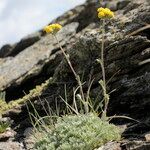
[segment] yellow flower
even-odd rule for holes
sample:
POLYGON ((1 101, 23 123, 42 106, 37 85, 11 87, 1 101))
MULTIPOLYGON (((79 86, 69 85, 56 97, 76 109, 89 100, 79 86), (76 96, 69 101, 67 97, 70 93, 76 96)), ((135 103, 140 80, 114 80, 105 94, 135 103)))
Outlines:
POLYGON ((104 11, 106 9, 101 7, 96 10, 99 12, 104 11))
POLYGON ((52 31, 53 31, 51 27, 47 26, 45 26, 43 30, 44 31, 47 33, 52 33, 52 31))
POLYGON ((59 24, 53 24, 46 26, 43 30, 47 33, 57 34, 56 33, 63 27, 59 24))
POLYGON ((110 9, 106 8, 105 7, 103 11, 106 13, 110 13, 112 11, 110 9))
POLYGON ((114 18, 114 14, 111 10, 108 14, 109 19, 110 18, 114 18))
POLYGON ((98 18, 105 18, 105 16, 104 11, 103 13, 102 11, 98 13, 98 18))
POLYGON ((114 17, 114 13, 109 9, 107 8, 103 8, 101 7, 97 9, 98 13, 98 18, 106 19, 109 18, 113 18, 114 17))

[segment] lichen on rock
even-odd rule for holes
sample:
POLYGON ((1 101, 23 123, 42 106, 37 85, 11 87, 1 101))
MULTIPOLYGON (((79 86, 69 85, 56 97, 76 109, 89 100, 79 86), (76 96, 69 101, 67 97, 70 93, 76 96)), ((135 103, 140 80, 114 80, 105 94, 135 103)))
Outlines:
POLYGON ((3 100, 0 100, 0 105, 1 103, 0 108, 0 114, 2 114, 6 113, 12 109, 18 108, 17 109, 23 105, 29 100, 31 101, 35 98, 39 96, 41 96, 42 93, 47 87, 50 83, 51 81, 52 83, 52 78, 51 78, 49 79, 40 85, 38 85, 33 89, 29 91, 29 94, 27 94, 23 97, 19 99, 10 101, 11 102, 7 103, 3 100))

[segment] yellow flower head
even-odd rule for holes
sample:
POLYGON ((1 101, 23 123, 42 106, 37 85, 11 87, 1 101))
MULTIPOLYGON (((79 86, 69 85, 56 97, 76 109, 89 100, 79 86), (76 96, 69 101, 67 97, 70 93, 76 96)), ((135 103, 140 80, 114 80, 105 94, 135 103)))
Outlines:
POLYGON ((101 7, 96 10, 99 12, 104 11, 106 9, 101 7))
POLYGON ((98 13, 98 18, 106 19, 109 18, 113 18, 114 17, 114 13, 109 9, 107 8, 103 8, 101 7, 97 9, 98 13))
POLYGON ((60 24, 52 24, 47 26, 43 29, 46 33, 56 34, 62 27, 60 24))
POLYGON ((98 13, 98 18, 105 18, 105 13, 101 11, 98 13))
POLYGON ((47 33, 51 33, 53 31, 52 28, 48 27, 50 26, 45 26, 43 30, 44 31, 47 33))

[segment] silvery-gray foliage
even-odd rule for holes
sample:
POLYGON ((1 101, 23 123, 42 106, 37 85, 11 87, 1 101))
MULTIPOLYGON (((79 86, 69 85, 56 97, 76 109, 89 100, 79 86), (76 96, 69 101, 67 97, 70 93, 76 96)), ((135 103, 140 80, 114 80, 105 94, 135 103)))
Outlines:
POLYGON ((120 130, 116 126, 105 121, 102 121, 100 118, 93 114, 89 114, 87 115, 72 115, 64 116, 58 119, 56 123, 54 128, 48 133, 43 132, 43 136, 40 140, 36 142, 35 147, 36 150, 91 150, 95 148, 99 147, 109 141, 116 140, 120 140, 120 130))

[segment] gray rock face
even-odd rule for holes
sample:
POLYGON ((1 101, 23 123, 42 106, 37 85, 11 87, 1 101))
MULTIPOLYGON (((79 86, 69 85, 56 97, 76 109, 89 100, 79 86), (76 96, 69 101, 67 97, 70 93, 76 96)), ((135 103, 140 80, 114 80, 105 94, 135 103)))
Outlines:
POLYGON ((3 46, 2 47, 0 50, 0 56, 1 58, 5 57, 10 53, 13 48, 13 46, 8 44, 7 44, 3 46))
POLYGON ((23 146, 17 142, 1 142, 0 145, 0 150, 23 150, 23 146))
MULTIPOLYGON (((115 74, 114 78, 109 82, 108 89, 110 91, 116 88, 116 91, 112 93, 109 106, 109 114, 113 115, 118 114, 129 116, 133 118, 142 120, 143 124, 138 124, 137 127, 128 131, 132 134, 136 133, 139 138, 139 132, 143 133, 150 130, 149 122, 150 97, 150 85, 149 87, 150 79, 150 60, 150 54, 149 47, 150 49, 149 32, 149 26, 146 25, 150 23, 150 9, 148 1, 138 1, 133 1, 121 9, 116 12, 116 20, 113 22, 114 26, 115 34, 113 34, 111 25, 109 21, 107 22, 106 33, 105 56, 105 63, 107 79, 108 80, 115 74), (147 27, 144 29, 145 25, 147 27)), ((94 98, 98 95, 101 97, 100 92, 100 88, 98 84, 98 80, 101 79, 101 73, 100 66, 96 64, 95 60, 100 56, 101 39, 101 35, 98 28, 96 28, 97 24, 95 22, 95 28, 92 27, 92 30, 89 26, 83 30, 77 35, 79 38, 69 51, 70 57, 75 69, 80 76, 84 77, 83 81, 88 82, 90 73, 92 72, 92 78, 96 78, 91 91, 94 98)), ((69 90, 71 90, 70 86, 70 82, 74 83, 75 81, 72 76, 73 76, 64 59, 59 66, 55 69, 54 78, 56 83, 60 83, 64 82, 67 86, 69 90)), ((134 149, 144 149, 149 147, 149 144, 141 143, 140 147, 133 144, 134 149)), ((57 90, 56 94, 61 95, 63 90, 63 85, 60 89, 60 85, 58 84, 57 90)), ((85 93, 88 85, 84 85, 85 93)), ((49 91, 51 91, 54 86, 49 87, 49 91)), ((127 149, 129 149, 133 146, 128 146, 127 149)))
MULTIPOLYGON (((116 73, 116 75, 110 83, 108 89, 111 90, 116 89, 116 92, 112 93, 111 97, 110 112, 117 113, 119 112, 136 115, 142 115, 132 110, 144 111, 149 105, 149 90, 150 92, 149 83, 149 59, 150 55, 149 48, 150 47, 148 27, 147 26, 150 22, 150 9, 149 2, 145 0, 140 0, 126 1, 122 0, 115 3, 115 20, 107 21, 106 31, 105 54, 105 63, 107 80, 116 73), (143 106, 138 109, 139 103, 143 103, 139 106, 143 106)), ((84 75, 84 81, 88 81, 90 72, 94 72, 92 75, 95 79, 93 92, 99 90, 98 80, 101 79, 101 71, 100 66, 94 61, 100 57, 101 40, 102 36, 99 30, 100 23, 98 21, 95 8, 99 6, 96 1, 90 1, 81 6, 76 7, 75 9, 71 10, 55 20, 55 22, 59 22, 62 24, 67 24, 58 35, 61 45, 68 51, 71 60, 75 69, 80 76, 84 75), (95 13, 91 13, 92 16, 87 18, 89 8, 95 13), (79 23, 69 23, 72 21, 75 21, 79 23), (76 30, 81 31, 76 34, 76 30), (82 24, 87 21, 85 25, 82 24)), ((67 83, 67 81, 75 83, 75 80, 70 69, 64 60, 62 60, 62 56, 55 40, 51 35, 42 36, 40 40, 9 59, 1 59, 0 72, 0 90, 6 90, 11 87, 20 86, 30 79, 36 78, 43 72, 43 68, 47 65, 45 73, 48 72, 53 76, 55 82, 67 83)), ((53 91, 52 95, 63 91, 59 86, 54 91, 54 86, 50 86, 48 90, 53 91)), ((110 3, 107 1, 105 5, 110 3)), ((8 45, 6 48, 10 48, 8 45)), ((30 41, 29 39, 24 39, 30 41)))
POLYGON ((22 39, 21 40, 21 41, 13 45, 9 45, 9 44, 3 46, 0 50, 0 58, 2 58, 10 56, 14 56, 16 55, 23 50, 28 47, 32 45, 36 42, 40 40, 41 36, 40 38, 40 34, 39 32, 34 34, 29 35, 26 37, 22 39))
MULTIPOLYGON (((4 90, 9 87, 15 85, 17 85, 25 81, 25 79, 30 78, 38 74, 42 70, 43 66, 55 57, 53 53, 53 50, 58 49, 57 43, 52 35, 47 35, 47 36, 41 39, 40 41, 33 45, 28 48, 25 49, 21 52, 15 57, 10 60, 6 61, 0 65, 0 90, 4 90)), ((63 30, 58 33, 58 36, 62 46, 68 41, 69 41, 71 37, 75 35, 77 27, 78 27, 78 23, 72 23, 63 28, 63 30)))
MULTIPOLYGON (((132 1, 125 7, 123 9, 116 12, 116 19, 113 23, 115 32, 114 34, 111 29, 111 25, 108 20, 106 29, 105 54, 105 58, 106 76, 108 81, 114 74, 116 74, 109 84, 107 89, 110 91, 116 88, 116 91, 111 94, 110 106, 109 110, 111 114, 124 114, 132 116, 134 118, 138 118, 149 117, 150 95, 150 88, 149 84, 150 80, 150 62, 149 60, 150 56, 149 49, 150 45, 149 36, 147 33, 147 29, 143 30, 137 30, 142 28, 146 24, 150 24, 150 17, 148 17, 150 12, 150 8, 148 3, 148 1, 132 1), (143 20, 145 21, 143 24, 143 20)), ((98 83, 101 78, 101 73, 100 66, 96 64, 95 60, 100 57, 101 39, 102 39, 101 34, 97 28, 91 29, 82 31, 82 35, 78 39, 74 46, 69 51, 71 59, 75 69, 79 75, 84 77, 84 82, 88 82, 90 72, 93 72, 92 76, 95 80, 92 91, 94 94, 94 97, 98 95, 100 89, 98 83), (97 94, 93 92, 97 90, 97 94)), ((65 81, 67 85, 67 80, 76 82, 73 79, 68 76, 72 73, 66 64, 66 61, 62 61, 62 62, 56 69, 54 75, 55 82, 60 82, 65 81)), ((87 88, 85 84, 85 89, 87 88)))

